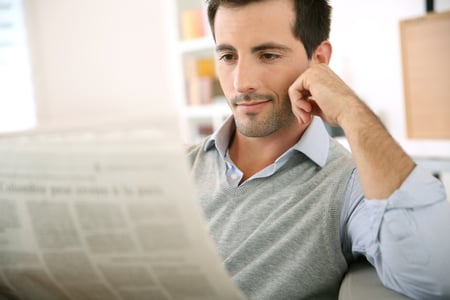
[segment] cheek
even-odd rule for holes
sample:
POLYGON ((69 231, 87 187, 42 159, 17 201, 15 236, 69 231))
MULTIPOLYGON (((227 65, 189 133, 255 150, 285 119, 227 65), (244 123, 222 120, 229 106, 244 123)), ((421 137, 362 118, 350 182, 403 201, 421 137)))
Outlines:
POLYGON ((291 71, 289 72, 285 70, 284 73, 281 71, 269 77, 270 78, 269 80, 270 84, 274 90, 280 97, 284 97, 288 94, 288 90, 289 88, 302 73, 303 72, 297 71, 291 71))
POLYGON ((288 90, 293 83, 306 71, 309 66, 309 63, 304 63, 304 64, 296 68, 291 69, 287 72, 285 73, 284 80, 285 86, 283 87, 285 90, 286 95, 288 91, 288 90))
POLYGON ((222 89, 226 97, 228 94, 232 92, 233 86, 233 81, 231 73, 224 70, 223 67, 217 66, 216 64, 217 76, 218 78, 222 89))

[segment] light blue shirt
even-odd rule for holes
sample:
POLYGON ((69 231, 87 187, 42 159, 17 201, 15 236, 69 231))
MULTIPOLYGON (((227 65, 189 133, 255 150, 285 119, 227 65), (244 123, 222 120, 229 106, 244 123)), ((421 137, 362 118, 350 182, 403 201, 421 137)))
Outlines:
MULTIPOLYGON (((341 214, 341 240, 343 252, 349 261, 359 256, 363 255, 374 265, 381 280, 386 286, 415 299, 450 299, 450 204, 446 199, 445 190, 442 183, 421 167, 417 165, 400 187, 387 199, 368 199, 364 197, 356 168, 348 182, 341 214)), ((329 145, 329 137, 321 119, 316 116, 299 141, 278 158, 275 162, 246 180, 249 181, 258 178, 270 176, 282 167, 295 151, 302 152, 318 165, 323 167, 327 160, 329 145)), ((231 116, 209 139, 205 145, 205 150, 214 144, 226 164, 227 179, 230 186, 237 187, 242 178, 243 174, 232 161, 228 153, 228 145, 235 129, 234 120, 231 116)))

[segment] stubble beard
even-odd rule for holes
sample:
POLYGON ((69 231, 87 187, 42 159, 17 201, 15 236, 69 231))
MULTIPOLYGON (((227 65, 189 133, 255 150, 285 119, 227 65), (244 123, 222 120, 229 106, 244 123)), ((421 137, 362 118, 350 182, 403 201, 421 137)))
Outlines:
POLYGON ((260 113, 249 113, 244 116, 235 116, 236 130, 241 134, 248 137, 263 137, 268 136, 272 134, 282 128, 286 127, 296 121, 296 119, 291 109, 291 104, 288 96, 286 96, 283 102, 281 107, 274 107, 270 113, 264 113, 264 116, 260 113))

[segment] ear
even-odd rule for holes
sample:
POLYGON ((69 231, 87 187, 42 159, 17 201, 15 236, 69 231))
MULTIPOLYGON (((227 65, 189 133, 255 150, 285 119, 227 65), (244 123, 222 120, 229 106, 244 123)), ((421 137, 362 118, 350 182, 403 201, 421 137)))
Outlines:
POLYGON ((326 40, 321 43, 315 50, 312 55, 311 61, 318 64, 323 63, 328 65, 331 58, 332 51, 332 47, 330 42, 326 40))

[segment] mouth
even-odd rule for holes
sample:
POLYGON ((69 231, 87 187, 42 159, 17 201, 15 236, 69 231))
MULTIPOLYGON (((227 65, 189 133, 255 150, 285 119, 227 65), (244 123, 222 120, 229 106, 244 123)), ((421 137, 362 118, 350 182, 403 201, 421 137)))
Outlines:
POLYGON ((242 94, 233 98, 231 102, 233 103, 236 109, 245 113, 252 113, 252 114, 260 112, 267 105, 274 100, 273 96, 269 94, 252 93, 246 95, 242 94))
POLYGON ((242 101, 235 103, 237 107, 238 106, 254 106, 269 102, 271 100, 261 100, 257 101, 242 101))
POLYGON ((242 94, 233 98, 232 101, 235 105, 256 105, 261 103, 268 102, 273 100, 272 96, 268 94, 259 94, 256 93, 252 94, 244 95, 242 94))
POLYGON ((238 102, 235 104, 237 109, 242 111, 246 113, 256 113, 262 110, 271 100, 260 100, 256 101, 246 101, 238 102))

